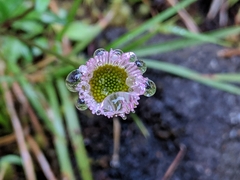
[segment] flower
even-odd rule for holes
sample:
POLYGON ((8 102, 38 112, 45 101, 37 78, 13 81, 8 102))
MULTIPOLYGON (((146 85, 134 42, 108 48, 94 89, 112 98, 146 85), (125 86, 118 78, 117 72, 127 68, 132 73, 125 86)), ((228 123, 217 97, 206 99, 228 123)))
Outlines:
POLYGON ((132 52, 128 52, 124 53, 118 49, 107 51, 101 48, 96 50, 91 58, 87 61, 86 65, 82 65, 77 69, 68 74, 66 81, 66 85, 70 91, 79 92, 79 97, 75 106, 80 110, 85 110, 89 107, 93 114, 106 116, 110 118, 115 116, 119 116, 126 120, 126 115, 134 111, 138 104, 139 96, 144 95, 148 97, 152 96, 156 91, 156 87, 153 81, 147 78, 143 77, 143 73, 147 70, 146 65, 143 61, 137 59, 137 56, 132 52))

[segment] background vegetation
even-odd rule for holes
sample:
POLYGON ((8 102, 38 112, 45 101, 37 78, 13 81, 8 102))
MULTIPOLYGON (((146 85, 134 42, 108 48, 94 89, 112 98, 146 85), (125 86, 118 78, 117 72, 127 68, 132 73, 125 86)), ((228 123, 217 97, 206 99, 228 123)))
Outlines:
MULTIPOLYGON (((92 179, 91 167, 84 144, 78 116, 74 104, 76 96, 67 91, 64 80, 68 73, 82 64, 91 56, 95 49, 102 47, 108 50, 112 48, 119 48, 125 52, 132 51, 147 63, 148 67, 163 71, 201 83, 231 93, 239 95, 240 89, 237 85, 240 81, 240 74, 235 73, 215 74, 202 74, 186 68, 149 58, 153 55, 204 43, 213 43, 227 48, 217 54, 224 57, 240 54, 239 48, 240 18, 239 4, 237 0, 218 1, 212 0, 205 8, 206 1, 186 0, 179 1, 169 0, 164 1, 132 0, 95 1, 87 0, 58 1, 54 0, 0 0, 0 118, 0 179, 13 179, 17 177, 24 177, 29 180, 40 179, 39 177, 44 177, 48 179, 78 179, 80 174, 82 179, 88 180, 92 179), (149 43, 148 41, 158 34, 171 34, 174 38, 164 42, 149 43), (72 170, 77 167, 78 174, 72 170)), ((140 123, 140 127, 144 129, 140 123)))

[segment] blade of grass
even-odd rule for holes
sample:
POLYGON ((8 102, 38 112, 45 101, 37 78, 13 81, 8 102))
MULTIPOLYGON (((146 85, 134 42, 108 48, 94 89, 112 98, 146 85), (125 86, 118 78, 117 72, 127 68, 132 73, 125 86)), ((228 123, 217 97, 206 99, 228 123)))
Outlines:
POLYGON ((206 74, 206 78, 213 79, 211 80, 218 81, 231 82, 240 83, 240 73, 227 73, 225 74, 206 74))
POLYGON ((9 155, 6 155, 0 158, 0 166, 5 163, 18 165, 22 165, 22 161, 21 157, 16 155, 11 154, 7 154, 9 155))
POLYGON ((82 179, 85 180, 90 180, 94 179, 92 177, 91 170, 86 150, 84 144, 83 137, 81 131, 81 129, 78 117, 77 118, 76 110, 73 104, 71 103, 70 94, 66 88, 65 83, 60 79, 57 80, 57 85, 60 95, 61 100, 63 104, 63 107, 64 115, 66 119, 66 123, 71 142, 75 155, 78 167, 81 173, 82 179))
POLYGON ((147 138, 150 136, 150 135, 147 129, 143 123, 140 119, 135 113, 131 113, 130 115, 133 119, 136 124, 146 139, 147 138))
POLYGON ((77 54, 81 51, 92 41, 103 31, 112 20, 115 15, 115 11, 112 10, 114 9, 110 9, 104 18, 100 19, 98 23, 95 25, 91 35, 86 37, 83 41, 79 42, 75 45, 73 49, 68 55, 71 56, 77 54))
POLYGON ((51 122, 48 117, 42 105, 42 104, 38 103, 42 101, 40 101, 35 89, 20 72, 21 72, 19 67, 15 64, 11 64, 13 65, 9 66, 11 71, 14 72, 14 76, 18 78, 17 79, 19 82, 25 94, 29 101, 36 111, 41 118, 44 122, 45 124, 51 132, 54 132, 54 127, 53 127, 51 122))
POLYGON ((7 76, 1 76, 0 79, 0 83, 5 82, 9 82, 7 83, 12 82, 15 80, 11 77, 7 76))
POLYGON ((60 112, 60 106, 59 106, 55 90, 53 85, 51 82, 47 82, 46 84, 45 82, 45 88, 50 103, 49 114, 51 117, 52 122, 54 127, 57 134, 54 134, 54 140, 56 152, 60 167, 61 172, 63 179, 75 180, 74 179, 73 168, 72 168, 70 160, 69 153, 67 145, 67 140, 66 133, 64 129, 64 126, 62 118, 60 112))
POLYGON ((170 33, 184 37, 197 40, 204 42, 208 42, 221 45, 224 46, 230 46, 231 44, 227 42, 214 37, 214 36, 207 35, 202 33, 195 33, 191 32, 186 29, 182 28, 178 26, 168 25, 161 24, 159 27, 160 32, 165 32, 170 33))
POLYGON ((58 33, 57 38, 59 40, 61 40, 64 34, 68 28, 71 22, 73 21, 78 9, 80 4, 83 1, 81 0, 74 0, 72 4, 72 6, 70 10, 69 11, 67 18, 67 22, 63 27, 63 29, 58 33))
MULTIPOLYGON (((204 43, 195 39, 190 39, 180 38, 182 39, 172 40, 167 42, 163 42, 145 46, 135 49, 131 50, 136 53, 139 57, 156 54, 162 53, 184 48, 189 46, 198 45, 196 44, 200 44, 204 43)), ((232 27, 224 28, 219 30, 213 31, 206 33, 207 36, 213 36, 211 37, 221 38, 226 37, 233 34, 237 34, 240 33, 240 27, 236 26, 234 26, 232 27)))
POLYGON ((150 29, 154 27, 157 23, 161 23, 162 22, 173 15, 177 13, 177 11, 184 8, 188 6, 192 3, 196 1, 197 0, 186 0, 179 3, 175 6, 171 8, 169 8, 163 12, 154 17, 143 24, 141 26, 137 27, 119 38, 111 43, 106 47, 106 49, 115 48, 120 48, 128 42, 132 41, 135 38, 145 31, 150 29))
POLYGON ((233 94, 240 95, 240 88, 230 84, 221 82, 217 82, 211 79, 207 78, 196 72, 187 68, 172 64, 164 62, 160 62, 155 60, 147 59, 145 59, 145 61, 148 67, 159 70, 167 72, 178 76, 192 80, 209 86, 214 88, 228 92, 233 94))
POLYGON ((157 34, 157 31, 153 31, 155 32, 151 32, 147 33, 139 38, 137 40, 130 43, 122 48, 123 51, 126 52, 130 50, 131 49, 132 49, 136 48, 140 46, 146 42, 155 35, 157 34))

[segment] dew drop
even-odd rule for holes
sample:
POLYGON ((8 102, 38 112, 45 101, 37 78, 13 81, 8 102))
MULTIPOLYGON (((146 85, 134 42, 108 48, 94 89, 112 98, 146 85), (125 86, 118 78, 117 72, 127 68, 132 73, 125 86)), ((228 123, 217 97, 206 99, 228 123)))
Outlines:
POLYGON ((122 55, 123 53, 123 51, 119 49, 112 50, 114 51, 114 54, 118 55, 122 55))
POLYGON ((85 103, 84 99, 81 99, 79 97, 75 104, 76 108, 79 110, 83 111, 87 109, 88 108, 86 104, 85 103))
POLYGON ((76 69, 69 73, 65 81, 66 85, 66 86, 69 90, 73 92, 77 92, 76 88, 81 79, 81 75, 82 75, 80 71, 78 70, 80 69, 76 69))
POLYGON ((126 120, 127 118, 125 114, 122 114, 120 115, 123 120, 126 120))
POLYGON ((130 87, 134 85, 135 83, 135 77, 130 76, 126 78, 126 84, 130 87))
POLYGON ((135 62, 137 59, 137 57, 135 53, 131 52, 130 51, 130 56, 129 61, 131 62, 135 62))
POLYGON ((93 57, 98 56, 100 56, 104 54, 105 51, 106 53, 106 50, 102 48, 100 48, 94 51, 96 52, 93 53, 93 57))
POLYGON ((135 63, 137 66, 142 72, 142 73, 146 72, 147 68, 146 63, 144 61, 140 60, 136 60, 135 63))
POLYGON ((100 115, 101 113, 100 109, 99 111, 98 109, 96 112, 96 115, 100 115))
POLYGON ((154 95, 156 91, 156 86, 154 82, 152 80, 148 79, 146 83, 145 91, 144 95, 147 97, 150 97, 154 95))

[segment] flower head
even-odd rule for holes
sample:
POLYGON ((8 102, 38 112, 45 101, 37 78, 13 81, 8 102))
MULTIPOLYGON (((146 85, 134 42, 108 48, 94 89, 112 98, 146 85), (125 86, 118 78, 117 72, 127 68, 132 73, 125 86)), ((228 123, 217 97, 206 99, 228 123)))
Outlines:
POLYGON ((154 82, 142 76, 146 70, 146 66, 144 62, 140 60, 138 60, 135 54, 131 52, 124 53, 119 49, 107 51, 103 49, 99 49, 94 52, 93 57, 87 61, 86 65, 82 65, 77 69, 71 72, 66 79, 66 84, 69 90, 75 92, 79 92, 79 97, 76 106, 79 110, 85 110, 89 108, 93 114, 108 116, 106 117, 110 118, 114 116, 120 116, 124 119, 126 119, 125 114, 129 114, 130 112, 134 112, 134 108, 136 108, 138 104, 139 96, 142 95, 149 97, 155 93, 156 89, 154 82))

